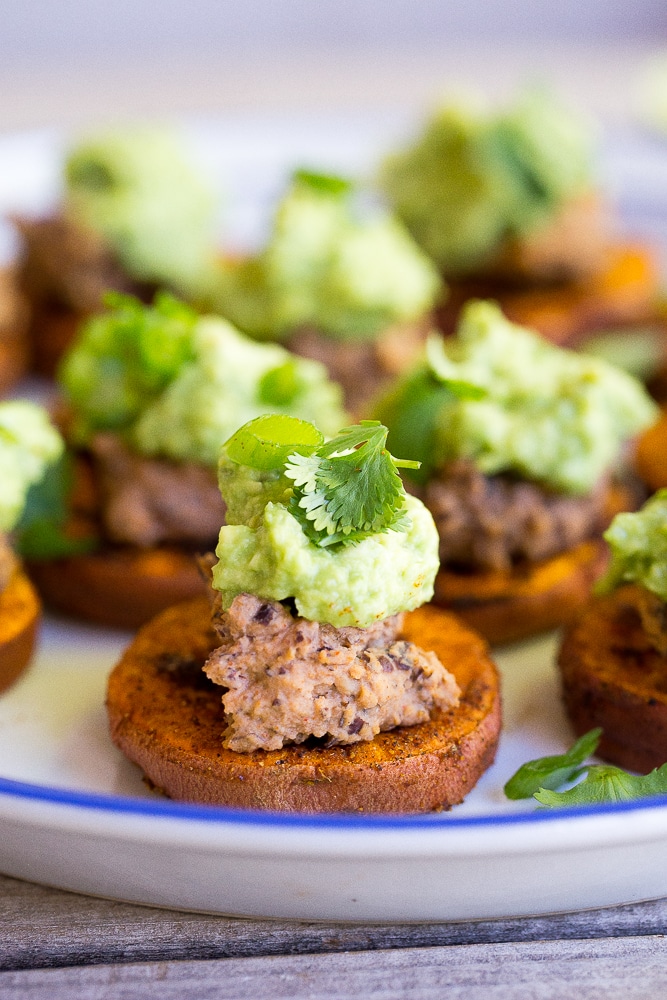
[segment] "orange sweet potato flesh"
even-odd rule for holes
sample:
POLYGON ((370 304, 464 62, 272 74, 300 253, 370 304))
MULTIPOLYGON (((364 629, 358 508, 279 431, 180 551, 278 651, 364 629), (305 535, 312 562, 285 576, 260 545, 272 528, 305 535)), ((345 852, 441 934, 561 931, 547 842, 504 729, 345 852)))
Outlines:
POLYGON ((599 725, 604 730, 598 753, 604 759, 628 769, 645 773, 667 761, 667 659, 650 646, 636 609, 637 589, 634 585, 621 588, 609 596, 596 599, 565 635, 558 658, 565 705, 574 729, 578 736, 599 725))
POLYGON ((525 563, 508 572, 496 571, 458 573, 442 569, 436 579, 434 601, 456 614, 493 644, 512 642, 565 624, 578 615, 589 600, 593 584, 603 571, 607 559, 606 550, 599 540, 583 542, 573 550, 537 563, 525 563))
POLYGON ((3 691, 12 684, 27 665, 33 652, 40 615, 40 604, 34 589, 22 570, 15 570, 8 584, 0 594, 0 691, 3 691))
POLYGON ((210 608, 207 599, 201 598, 171 608, 141 630, 109 678, 107 702, 112 739, 127 756, 142 767, 150 783, 176 799, 209 804, 295 812, 416 812, 445 809, 460 802, 494 760, 500 729, 499 677, 483 640, 450 615, 430 605, 406 616, 405 637, 428 650, 433 649, 457 679, 463 695, 458 708, 434 715, 429 722, 380 734, 369 742, 328 748, 307 744, 289 746, 280 750, 237 753, 222 747, 223 713, 220 688, 202 680, 201 666, 216 639, 210 627, 210 608))
POLYGON ((652 491, 667 487, 667 409, 664 409, 658 421, 650 428, 641 435, 637 443, 635 458, 635 467, 640 477, 652 491))
POLYGON ((655 255, 647 248, 630 244, 621 244, 608 247, 603 266, 597 273, 578 281, 521 288, 482 278, 449 282, 449 295, 438 317, 445 333, 454 330, 461 306, 471 297, 496 299, 510 320, 539 331, 545 338, 557 344, 576 344, 593 331, 649 321, 657 319, 660 281, 655 255))
POLYGON ((205 583, 193 554, 175 547, 167 547, 144 550, 118 547, 105 549, 90 554, 30 563, 29 572, 46 604, 55 610, 99 624, 131 629, 141 626, 161 611, 175 603, 205 592, 205 583))

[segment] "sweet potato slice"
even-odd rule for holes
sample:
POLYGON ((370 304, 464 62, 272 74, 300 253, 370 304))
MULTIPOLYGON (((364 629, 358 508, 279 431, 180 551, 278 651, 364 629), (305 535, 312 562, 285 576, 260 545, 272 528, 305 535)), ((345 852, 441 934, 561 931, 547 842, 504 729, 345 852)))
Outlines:
POLYGON ((0 594, 0 691, 4 690, 12 684, 27 665, 33 652, 40 615, 40 604, 34 589, 23 571, 16 569, 8 584, 0 594))
POLYGON ((558 658, 565 705, 575 731, 578 735, 598 726, 602 727, 603 735, 598 752, 601 757, 628 769, 645 773, 667 761, 667 658, 661 655, 650 645, 637 609, 638 587, 630 584, 603 598, 596 599, 565 635, 558 658))
POLYGON ((194 802, 249 808, 311 812, 412 812, 445 809, 460 802, 494 759, 500 730, 500 699, 497 673, 483 640, 447 613, 429 606, 407 615, 403 637, 437 653, 446 668, 454 674, 463 694, 458 708, 434 715, 428 723, 381 733, 369 742, 326 748, 313 741, 273 751, 238 753, 222 748, 223 712, 220 689, 207 681, 201 667, 215 641, 207 599, 202 598, 172 607, 142 629, 110 676, 107 699, 112 739, 118 747, 143 769, 150 782, 173 798, 194 802))

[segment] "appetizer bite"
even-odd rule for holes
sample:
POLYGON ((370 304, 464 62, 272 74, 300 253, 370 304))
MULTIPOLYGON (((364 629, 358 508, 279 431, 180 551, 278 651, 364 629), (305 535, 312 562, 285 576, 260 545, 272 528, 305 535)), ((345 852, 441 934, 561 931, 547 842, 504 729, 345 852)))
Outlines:
POLYGON ((598 754, 605 759, 635 771, 647 772, 667 762, 667 690, 665 684, 665 668, 667 664, 667 490, 660 490, 638 512, 618 514, 605 534, 611 549, 611 564, 596 588, 598 595, 564 637, 558 660, 566 709, 576 733, 580 734, 594 727, 601 727, 602 733, 598 754))
POLYGON ((201 298, 214 270, 216 205, 213 193, 175 134, 156 128, 136 128, 106 132, 89 138, 71 150, 65 162, 63 202, 55 214, 41 219, 19 218, 15 220, 24 244, 20 279, 31 306, 31 329, 35 370, 51 376, 65 348, 72 342, 81 319, 101 310, 103 295, 109 289, 132 293, 149 302, 158 288, 168 288, 190 301, 201 298))
POLYGON ((390 429, 390 445, 394 451, 412 454, 422 462, 420 470, 406 472, 433 515, 439 530, 441 566, 435 585, 435 600, 458 613, 492 642, 510 641, 564 623, 581 608, 604 565, 605 550, 599 536, 615 512, 637 506, 636 485, 627 474, 621 480, 620 457, 626 442, 655 419, 656 407, 638 382, 604 362, 552 346, 533 332, 509 322, 493 302, 471 302, 463 312, 455 338, 430 338, 424 360, 377 403, 376 413, 390 429))
POLYGON ((432 518, 420 500, 405 494, 396 468, 409 464, 393 458, 385 447, 387 429, 372 420, 345 429, 327 443, 312 423, 267 414, 242 427, 223 447, 219 465, 220 488, 227 507, 227 524, 221 529, 212 572, 213 608, 203 599, 173 607, 143 628, 110 676, 107 699, 112 738, 119 748, 142 768, 151 783, 170 796, 190 801, 277 810, 403 812, 448 808, 462 800, 494 758, 500 725, 498 677, 483 640, 445 612, 421 605, 430 598, 438 561, 438 537, 432 518))
POLYGON ((343 386, 348 407, 357 413, 374 392, 407 365, 417 353, 430 326, 429 315, 443 289, 436 269, 396 219, 369 204, 364 204, 351 183, 340 178, 300 171, 294 175, 291 186, 278 206, 269 242, 259 255, 228 262, 222 272, 214 306, 243 331, 258 339, 277 339, 298 354, 323 362, 333 378, 343 386))
POLYGON ((34 404, 24 401, 0 402, 0 691, 9 686, 26 666, 32 654, 40 612, 39 600, 14 553, 10 539, 11 532, 16 528, 23 514, 29 489, 41 479, 48 465, 59 457, 63 446, 60 436, 50 424, 45 412, 34 404))
POLYGON ((380 181, 391 205, 417 241, 434 260, 449 283, 450 293, 440 316, 444 331, 451 332, 461 307, 470 297, 492 297, 499 300, 510 319, 536 328, 549 339, 561 343, 580 338, 590 330, 654 318, 658 284, 658 268, 648 250, 618 243, 611 237, 608 208, 600 195, 594 172, 593 144, 586 124, 564 110, 544 91, 525 92, 512 107, 492 114, 461 106, 444 106, 434 116, 412 146, 386 160, 380 181))
POLYGON ((104 624, 135 627, 174 602, 202 591, 203 585, 193 554, 212 549, 225 513, 214 473, 220 445, 240 424, 270 408, 317 421, 330 434, 345 421, 340 388, 327 379, 325 368, 317 363, 292 356, 280 346, 250 342, 219 317, 203 316, 163 292, 151 307, 116 293, 109 300, 109 311, 90 319, 61 365, 60 380, 70 410, 65 419, 67 441, 75 457, 72 485, 60 484, 68 496, 69 518, 52 545, 31 548, 30 570, 46 601, 57 609, 104 624))

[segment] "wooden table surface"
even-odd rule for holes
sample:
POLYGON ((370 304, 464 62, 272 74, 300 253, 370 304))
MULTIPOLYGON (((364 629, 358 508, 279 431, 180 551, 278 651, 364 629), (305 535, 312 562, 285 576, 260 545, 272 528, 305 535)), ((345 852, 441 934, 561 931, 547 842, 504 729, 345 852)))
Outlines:
POLYGON ((147 908, 72 894, 0 876, 0 999, 67 1000, 111 998, 258 1000, 262 998, 386 1000, 407 997, 418 1000, 464 997, 468 1000, 574 998, 578 1000, 650 1000, 667 997, 667 899, 593 911, 537 917, 427 924, 371 925, 240 919, 147 908))

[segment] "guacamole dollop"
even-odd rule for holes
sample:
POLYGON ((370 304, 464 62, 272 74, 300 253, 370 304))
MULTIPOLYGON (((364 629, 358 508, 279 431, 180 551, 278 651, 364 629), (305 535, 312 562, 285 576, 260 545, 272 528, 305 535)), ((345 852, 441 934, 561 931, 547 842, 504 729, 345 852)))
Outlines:
POLYGON ((325 433, 333 433, 345 420, 340 387, 328 379, 325 368, 319 363, 294 356, 278 345, 251 342, 220 317, 199 315, 170 296, 160 296, 153 307, 144 306, 130 296, 112 296, 113 309, 90 320, 61 366, 60 379, 74 411, 71 435, 75 443, 84 444, 96 431, 109 430, 122 434, 130 446, 144 455, 159 455, 179 461, 191 460, 215 467, 220 446, 241 423, 267 411, 288 413, 317 422, 325 433))
POLYGON ((110 131, 87 139, 70 152, 65 165, 65 216, 101 234, 130 275, 138 280, 166 284, 188 297, 199 294, 208 286, 214 267, 214 232, 216 208, 214 195, 208 183, 188 157, 177 135, 165 130, 138 127, 134 129, 110 131))
POLYGON ((640 511, 633 513, 623 513, 616 516, 604 536, 611 549, 611 562, 606 573, 596 586, 599 593, 607 593, 623 583, 637 583, 667 602, 667 489, 659 491, 647 501, 640 511))
POLYGON ((229 606, 238 593, 250 593, 268 600, 293 599, 299 616, 337 626, 365 627, 399 612, 412 609, 431 599, 435 576, 439 567, 437 531, 430 513, 419 500, 402 492, 396 500, 403 515, 398 529, 368 530, 360 540, 334 545, 316 544, 294 512, 295 485, 283 469, 254 469, 231 459, 224 447, 219 462, 219 485, 227 506, 227 524, 221 529, 216 554, 219 560, 213 570, 213 586, 220 591, 224 608, 229 606))
POLYGON ((444 107, 435 114, 413 146, 387 159, 379 180, 392 206, 419 244, 431 255, 446 275, 462 275, 485 266, 505 239, 524 236, 539 227, 567 200, 591 190, 593 185, 592 148, 589 132, 575 116, 569 114, 545 92, 533 91, 525 93, 512 108, 493 115, 458 106, 444 107))
POLYGON ((508 321, 495 303, 479 301, 470 303, 463 312, 455 338, 431 338, 426 359, 419 368, 404 377, 379 404, 376 415, 390 427, 389 445, 396 453, 409 452, 423 461, 426 475, 456 459, 469 458, 486 474, 509 471, 567 493, 582 494, 590 491, 604 473, 616 463, 623 442, 655 421, 658 409, 638 381, 603 361, 553 346, 533 332, 508 321))
POLYGON ((389 325, 416 319, 430 309, 439 293, 442 282, 432 264, 397 220, 379 208, 363 207, 352 185, 340 179, 302 172, 297 174, 277 210, 268 246, 258 255, 226 266, 222 273, 216 303, 220 311, 246 332, 258 338, 280 339, 301 326, 310 326, 341 340, 371 339, 389 325))
POLYGON ((11 531, 19 521, 26 499, 29 488, 41 479, 47 467, 58 459, 63 450, 63 443, 59 434, 51 424, 45 410, 29 401, 9 401, 0 403, 0 531, 5 532, 11 531))

